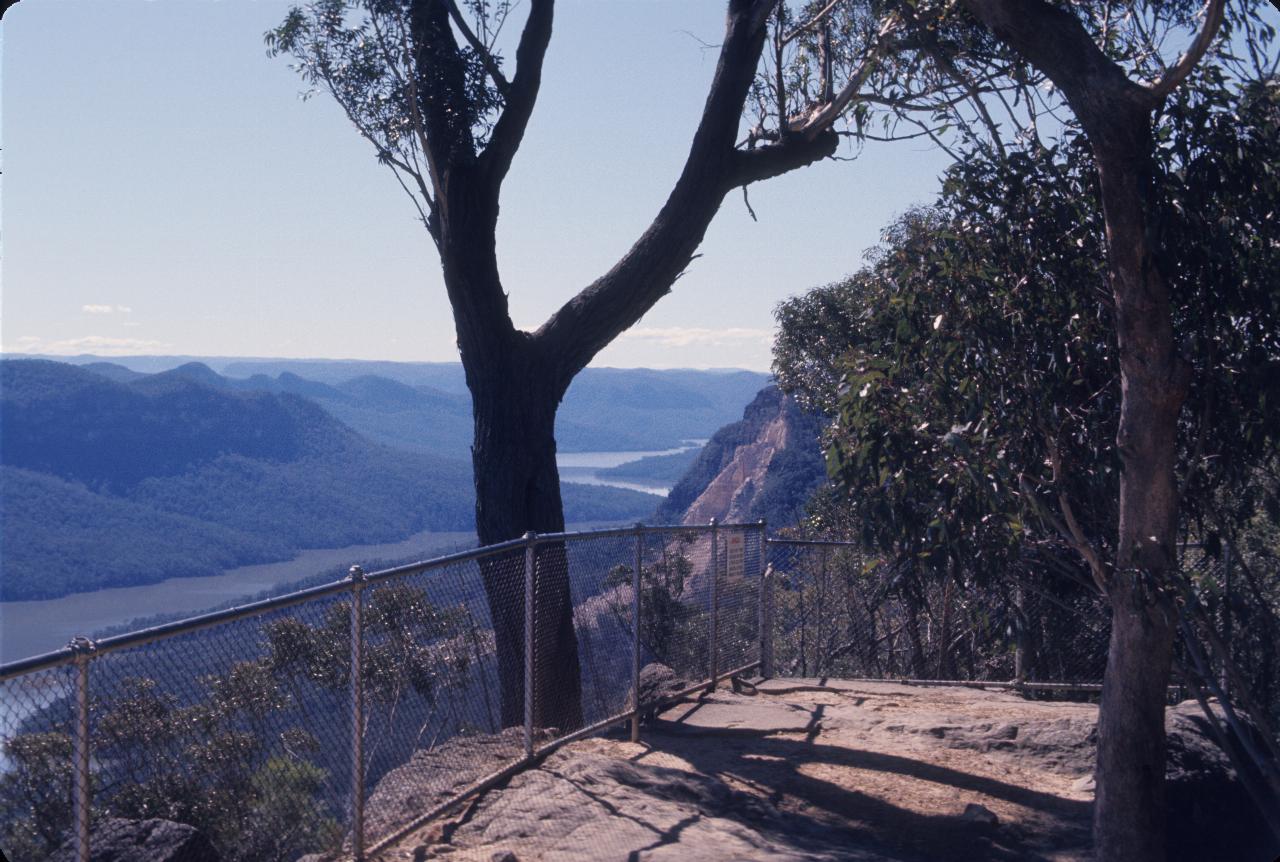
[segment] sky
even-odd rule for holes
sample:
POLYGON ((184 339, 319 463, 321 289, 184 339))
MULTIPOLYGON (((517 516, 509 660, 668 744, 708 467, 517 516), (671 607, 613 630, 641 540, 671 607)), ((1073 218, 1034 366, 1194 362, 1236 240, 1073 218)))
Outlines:
MULTIPOLYGON (((3 157, 0 346, 5 352, 118 355, 148 354, 457 361, 454 330, 436 253, 408 198, 329 98, 300 99, 303 84, 284 58, 268 59, 261 36, 281 20, 291 4, 274 0, 23 0, 0 21, 0 143, 3 157)), ((656 214, 679 173, 711 79, 724 21, 725 0, 560 0, 537 109, 503 191, 497 251, 515 325, 531 329, 620 258, 656 214)), ((598 355, 595 366, 768 368, 777 303, 852 272, 895 214, 934 197, 946 158, 922 143, 869 145, 854 161, 828 161, 750 188, 753 222, 738 192, 727 197, 689 271, 641 322, 598 355)))

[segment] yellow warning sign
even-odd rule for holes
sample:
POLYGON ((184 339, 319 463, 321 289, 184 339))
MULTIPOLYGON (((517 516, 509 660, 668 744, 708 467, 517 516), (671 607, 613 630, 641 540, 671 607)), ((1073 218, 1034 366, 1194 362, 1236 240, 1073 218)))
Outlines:
POLYGON ((730 581, 742 580, 744 573, 745 543, 745 534, 741 532, 733 532, 726 535, 725 552, 726 579, 730 581))

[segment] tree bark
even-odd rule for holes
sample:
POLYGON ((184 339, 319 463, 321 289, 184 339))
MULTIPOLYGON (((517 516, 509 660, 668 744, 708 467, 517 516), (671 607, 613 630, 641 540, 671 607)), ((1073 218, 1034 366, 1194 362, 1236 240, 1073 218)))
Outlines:
MULTIPOLYGON (((536 362, 534 344, 516 338, 507 354, 508 361, 468 369, 468 381, 472 388, 475 428, 472 454, 476 491, 476 524, 481 545, 493 544, 533 531, 540 533, 562 532, 565 526, 556 459, 554 428, 556 408, 563 394, 536 362)), ((534 588, 534 725, 570 731, 582 725, 580 672, 566 553, 562 542, 537 546, 534 588)), ((493 622, 501 688, 501 713, 503 727, 524 723, 525 600, 525 553, 521 549, 483 562, 481 572, 493 622)))
MULTIPOLYGON (((473 127, 475 109, 447 4, 438 0, 412 0, 408 15, 416 70, 414 123, 421 135, 432 194, 427 225, 439 252, 475 418, 474 451, 477 532, 482 545, 511 540, 531 530, 542 533, 563 531, 564 520, 555 455, 554 427, 556 408, 572 380, 610 341, 641 318, 669 289, 690 262, 722 200, 731 189, 792 170, 831 155, 839 139, 827 128, 804 138, 793 136, 748 152, 737 150, 735 141, 775 0, 729 0, 726 28, 716 71, 684 168, 665 205, 629 252, 606 274, 574 296, 535 333, 519 332, 512 324, 498 268, 495 240, 501 185, 520 146, 540 88, 542 66, 552 32, 553 0, 533 0, 517 50, 515 76, 503 82, 504 104, 487 143, 478 152, 473 127)), ((581 725, 581 687, 567 559, 563 545, 538 546, 534 616, 534 723, 540 727, 573 728, 581 725)), ((524 555, 514 553, 484 561, 481 572, 495 632, 504 726, 522 723, 524 694, 524 555)))
POLYGON ((1121 464, 1117 557, 1105 581, 1113 621, 1099 717, 1094 832, 1095 849, 1099 862, 1162 862, 1166 855, 1164 788, 1165 758, 1164 708, 1175 632, 1175 616, 1166 590, 1176 570, 1175 550, 1178 504, 1176 481, 1177 421, 1188 387, 1190 367, 1176 352, 1168 286, 1158 264, 1149 218, 1152 171, 1152 115, 1163 98, 1202 56, 1221 21, 1221 2, 1209 3, 1204 27, 1193 46, 1163 80, 1150 87, 1136 84, 1098 48, 1073 13, 1038 0, 964 0, 966 7, 999 38, 1045 74, 1060 88, 1086 133, 1095 156, 1101 189, 1122 390, 1117 443, 1121 464))
POLYGON ((1177 487, 1175 477, 1178 417, 1187 391, 1189 366, 1178 356, 1174 342, 1168 288, 1148 239, 1146 205, 1151 177, 1150 113, 1133 111, 1127 135, 1112 135, 1094 145, 1102 191, 1121 375, 1122 396, 1117 444, 1121 459, 1118 552, 1108 585, 1112 624, 1100 715, 1094 835, 1100 861, 1165 859, 1165 740, 1164 711, 1177 617, 1166 591, 1176 571, 1177 487))

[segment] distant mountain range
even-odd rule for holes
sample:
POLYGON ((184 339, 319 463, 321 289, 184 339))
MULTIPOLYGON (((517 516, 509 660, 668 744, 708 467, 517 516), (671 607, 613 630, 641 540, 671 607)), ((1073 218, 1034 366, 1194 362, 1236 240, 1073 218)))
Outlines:
MULTIPOLYGON (((124 357, 108 359, 86 355, 59 359, 125 383, 142 373, 172 372, 228 389, 296 394, 312 400, 370 440, 413 451, 468 459, 472 433, 470 402, 461 364, 326 360, 296 360, 169 357, 124 357)), ((558 449, 563 452, 664 450, 677 447, 686 439, 706 439, 716 429, 739 418, 743 408, 770 379, 768 374, 738 370, 674 370, 587 368, 576 377, 559 409, 556 432, 558 449)))
MULTIPOLYGON (((469 459, 470 410, 457 365, 392 366, 396 378, 366 372, 385 368, 377 363, 226 363, 222 370, 248 372, 244 377, 222 374, 200 361, 158 370, 152 361, 125 364, 86 357, 79 364, 19 359, 0 359, 0 599, 47 598, 107 586, 135 585, 180 576, 213 574, 233 566, 288 558, 299 549, 392 541, 423 530, 470 530, 474 506, 469 459), (326 370, 323 381, 297 372, 326 370)), ((565 401, 558 433, 579 450, 664 449, 688 438, 704 438, 751 397, 765 376, 754 373, 588 369, 565 401)), ((632 520, 651 514, 656 497, 620 489, 566 484, 563 490, 568 521, 632 520)))

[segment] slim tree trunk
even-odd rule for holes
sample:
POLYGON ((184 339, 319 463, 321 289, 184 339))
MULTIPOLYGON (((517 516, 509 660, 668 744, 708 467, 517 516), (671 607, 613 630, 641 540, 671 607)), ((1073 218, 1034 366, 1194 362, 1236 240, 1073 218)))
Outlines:
POLYGON ((1100 861, 1165 859, 1165 745, 1164 708, 1177 620, 1166 590, 1176 572, 1176 534, 1179 502, 1175 474, 1177 451, 1177 419, 1187 392, 1189 365, 1176 353, 1168 288, 1148 239, 1147 201, 1151 176, 1151 129, 1149 112, 1135 107, 1124 122, 1113 114, 1112 135, 1094 137, 1109 249, 1109 259, 1121 377, 1122 403, 1116 443, 1121 457, 1118 554, 1108 588, 1112 625, 1100 716, 1094 833, 1100 861))
POLYGON ((1048 76, 1062 92, 1085 131, 1096 159, 1101 189, 1122 390, 1117 446, 1122 463, 1117 552, 1106 586, 1113 618, 1100 714, 1094 821, 1095 848, 1099 862, 1163 862, 1165 857, 1164 790, 1165 754, 1164 705, 1176 622, 1167 591, 1176 567, 1175 547, 1178 504, 1176 481, 1177 421, 1188 388, 1190 367, 1176 352, 1168 286, 1157 262, 1151 228, 1152 114, 1202 58, 1219 31, 1224 15, 1225 0, 1209 0, 1199 33, 1183 55, 1154 82, 1136 83, 1097 46, 1074 12, 1043 0, 963 0, 965 6, 996 36, 1048 76))

